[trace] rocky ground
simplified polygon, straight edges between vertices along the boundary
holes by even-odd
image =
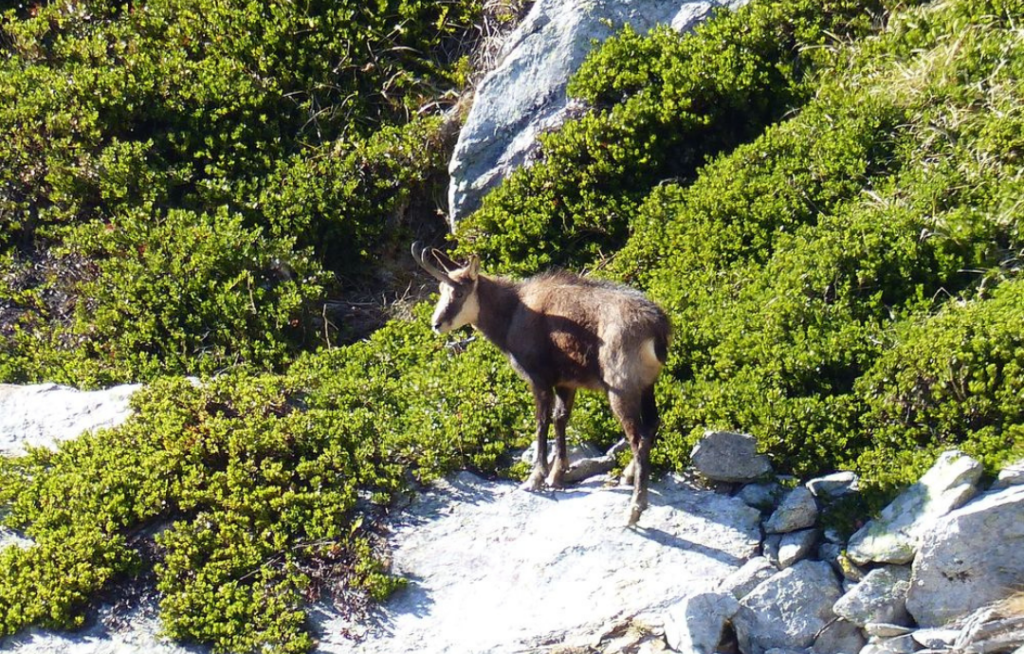
[[[803,483],[774,477],[750,436],[720,432],[709,434],[692,454],[696,470],[691,479],[670,475],[652,484],[652,504],[636,529],[624,528],[629,491],[602,472],[563,491],[528,493],[507,482],[490,482],[466,473],[440,482],[395,513],[388,537],[395,569],[409,585],[366,618],[351,622],[327,603],[313,609],[320,653],[547,652],[566,654],[684,652],[858,654],[985,654],[1024,653],[1024,468],[1024,463],[1008,467],[994,484],[983,481],[980,463],[957,451],[946,452],[923,478],[848,540],[821,528],[821,515],[835,499],[857,491],[856,475],[842,472]],[[135,386],[89,394],[49,385],[29,387],[0,386],[0,453],[16,453],[28,444],[49,446],[84,429],[114,425],[130,413],[127,402]],[[0,649],[25,654],[205,653],[207,649],[180,646],[161,639],[152,590],[128,589],[112,592],[85,630],[72,634],[37,630],[0,641]],[[608,456],[584,451],[576,470],[604,470]],[[17,534],[0,532],[0,546],[17,542]]]

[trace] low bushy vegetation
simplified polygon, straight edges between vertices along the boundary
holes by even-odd
[[[427,197],[443,181],[447,135],[437,114],[464,77],[462,61],[481,5],[476,1],[284,2],[156,0],[142,4],[93,0],[70,3],[41,3],[0,13],[0,345],[0,379],[93,384],[172,373],[203,374],[241,363],[275,370],[302,348],[330,341],[349,327],[325,315],[323,302],[372,277],[375,263],[408,240],[412,212],[431,213],[436,208],[411,206],[410,197]],[[198,249],[196,263],[182,263],[193,247]]]
[[[646,287],[671,310],[677,330],[669,367],[676,380],[662,387],[667,439],[659,454],[668,466],[684,460],[695,439],[709,426],[753,432],[782,468],[805,474],[839,466],[862,470],[871,482],[890,487],[912,481],[940,447],[957,446],[985,456],[991,465],[1020,451],[1013,410],[994,396],[1019,395],[1019,379],[983,371],[989,364],[1000,370],[1021,356],[1021,337],[1008,331],[1004,355],[968,357],[947,338],[913,344],[924,335],[906,326],[939,320],[961,305],[988,305],[995,286],[1015,283],[1021,267],[1020,145],[1007,140],[1024,114],[1016,96],[1024,44],[1012,31],[1018,12],[999,3],[950,2],[894,16],[886,32],[838,52],[834,71],[799,115],[768,128],[762,136],[707,165],[693,185],[664,185],[649,196],[639,212],[634,235],[612,264],[613,271]],[[879,390],[903,365],[919,366],[920,347],[933,347],[931,373],[922,373],[905,393],[935,395],[930,377],[949,367],[968,378],[995,375],[989,387],[977,384],[954,404],[990,406],[978,420],[938,425],[928,411],[885,408],[894,396]],[[1011,301],[1005,300],[971,316],[1012,323]]]
[[[569,85],[569,94],[591,105],[594,110],[542,139],[542,163],[516,171],[485,199],[482,208],[461,223],[458,235],[463,252],[475,251],[501,271],[524,275],[555,265],[577,268],[598,264],[625,244],[640,205],[654,187],[667,182],[689,183],[708,157],[756,137],[765,127],[804,103],[814,91],[815,70],[829,60],[830,48],[843,41],[868,35],[884,17],[885,2],[792,0],[784,2],[755,2],[735,12],[722,11],[716,19],[698,26],[693,34],[682,35],[664,27],[642,36],[627,28],[591,55]]]
[[[134,398],[137,414],[123,426],[0,463],[0,500],[6,524],[33,538],[34,545],[0,552],[0,635],[34,625],[80,626],[96,593],[126,580],[155,577],[165,630],[176,639],[209,643],[218,651],[305,651],[313,643],[303,606],[323,594],[381,598],[402,583],[388,575],[373,517],[416,484],[464,467],[488,475],[517,475],[512,453],[533,431],[529,392],[494,348],[480,340],[447,344],[427,330],[428,306],[352,345],[295,355],[313,325],[310,307],[333,282],[330,273],[353,274],[404,237],[400,215],[443,166],[441,123],[436,118],[404,119],[425,87],[455,74],[455,68],[402,61],[418,74],[381,93],[348,125],[341,93],[321,115],[308,100],[279,138],[192,137],[192,128],[141,128],[146,110],[121,100],[53,123],[72,131],[112,115],[146,137],[108,139],[100,127],[60,141],[11,128],[15,114],[28,126],[45,104],[0,103],[0,126],[23,139],[3,150],[0,239],[0,311],[15,316],[0,350],[0,378],[98,382],[230,369],[197,382],[160,378]],[[664,426],[652,457],[662,471],[683,468],[695,439],[709,427],[753,432],[779,471],[808,475],[840,468],[856,469],[874,499],[914,480],[942,449],[955,445],[981,458],[990,472],[1024,453],[1024,312],[1021,163],[1024,127],[1024,5],[1010,0],[947,0],[930,4],[754,0],[747,8],[721,16],[692,35],[623,33],[595,51],[571,87],[594,111],[546,138],[543,161],[509,179],[463,227],[461,248],[480,250],[492,271],[527,273],[548,265],[592,266],[645,290],[669,311],[675,327],[669,362],[657,389]],[[31,90],[19,76],[63,69],[67,48],[121,48],[107,30],[134,20],[135,10],[97,4],[88,18],[48,5],[35,18],[8,13],[3,27],[8,56],[0,67],[0,99]],[[608,447],[620,435],[602,399],[585,394],[575,410],[570,434]],[[409,3],[398,7],[432,16],[425,44],[446,38],[469,5]],[[178,100],[203,127],[228,126],[195,109],[198,89]],[[231,83],[277,84],[274,71],[303,69],[298,60]],[[231,71],[213,20],[204,45]],[[255,37],[231,56],[245,58],[267,49]],[[261,30],[270,5],[244,6]],[[237,107],[246,129],[263,129],[257,116]]]

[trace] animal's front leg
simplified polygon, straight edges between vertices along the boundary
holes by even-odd
[[[575,397],[575,389],[569,388],[556,388],[556,398],[553,415],[556,438],[556,450],[554,462],[546,480],[549,487],[554,488],[562,488],[564,484],[564,476],[569,466],[566,439],[566,429],[572,409]]]
[[[532,473],[521,487],[526,490],[537,491],[543,489],[548,470],[548,458],[547,437],[550,423],[553,400],[553,392],[549,389],[545,389],[534,386],[533,390],[535,402],[535,411],[537,424],[536,437],[536,459]]]

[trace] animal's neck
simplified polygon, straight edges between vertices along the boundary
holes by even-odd
[[[508,332],[512,315],[520,303],[517,286],[514,282],[499,278],[492,278],[481,275],[478,281],[477,289],[480,311],[476,322],[473,326],[482,332],[486,338],[503,351],[508,351]]]

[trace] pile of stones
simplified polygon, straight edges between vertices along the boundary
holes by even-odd
[[[841,472],[803,483],[771,477],[771,466],[750,435],[714,431],[697,444],[692,455],[694,467],[705,481],[763,511],[762,555],[748,561],[714,590],[687,597],[667,611],[659,631],[664,634],[664,648],[679,652],[739,651],[743,654],[810,652],[817,654],[908,654],[915,652],[1024,653],[1024,460],[1006,468],[995,482],[983,488],[981,463],[957,450],[945,451],[920,481],[904,491],[874,519],[868,521],[847,540],[834,529],[821,529],[821,518],[836,501],[858,491],[856,474]],[[647,651],[664,649],[649,642]]]

